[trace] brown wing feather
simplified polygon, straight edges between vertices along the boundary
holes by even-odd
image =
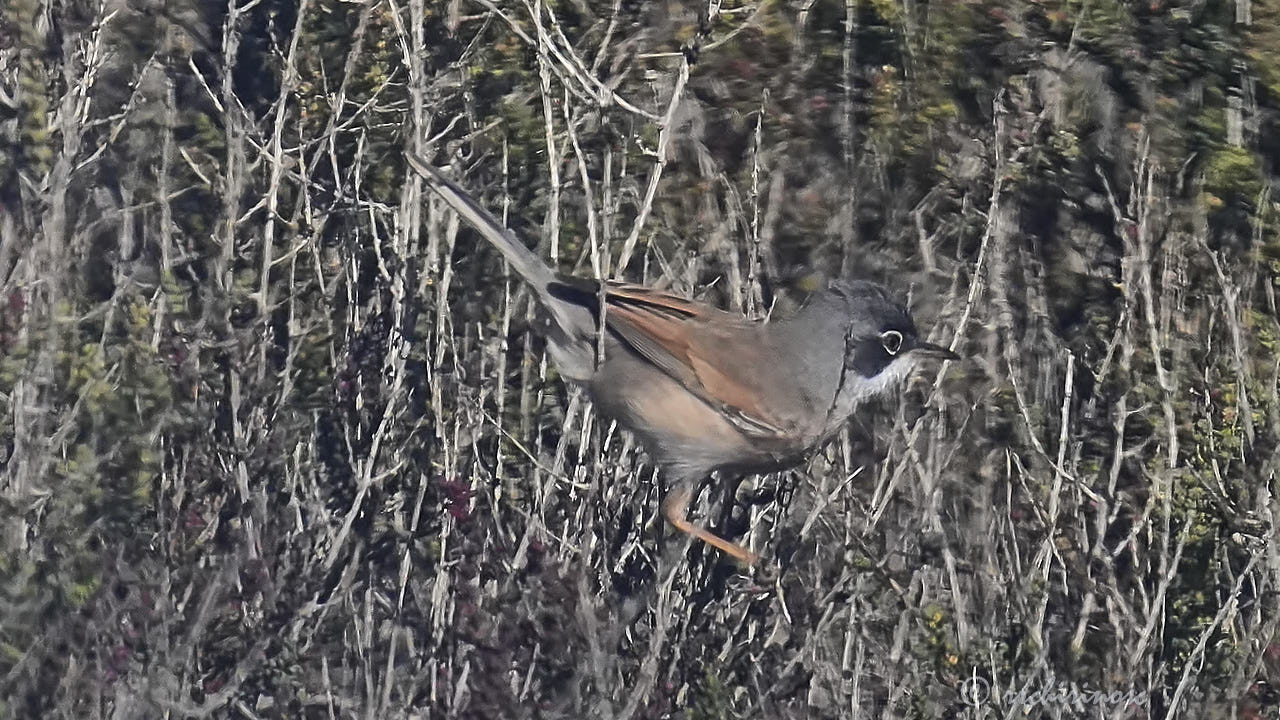
[[[626,283],[611,282],[606,285],[607,295],[610,306],[622,306],[643,307],[652,312],[669,316],[674,319],[686,320],[718,314],[729,315],[710,306],[675,295],[643,286]],[[731,317],[742,320],[736,316]]]
[[[704,401],[721,410],[743,432],[752,436],[772,438],[783,436],[786,432],[761,405],[759,389],[723,368],[707,362],[703,359],[725,349],[709,346],[724,343],[726,339],[722,323],[731,323],[734,330],[752,328],[757,324],[735,315],[669,294],[631,285],[611,285],[608,290],[607,324],[640,354],[679,382]],[[707,322],[711,316],[719,316],[714,326]]]

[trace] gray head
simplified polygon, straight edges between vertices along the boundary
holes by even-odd
[[[846,344],[850,367],[866,378],[874,377],[897,362],[912,361],[929,357],[954,360],[960,358],[947,349],[921,339],[911,316],[905,307],[893,298],[885,287],[874,282],[851,280],[837,280],[829,284],[828,291],[835,299],[846,307]]]
[[[854,391],[855,399],[860,400],[881,394],[897,387],[919,360],[928,358],[959,360],[959,356],[945,348],[921,339],[910,314],[904,306],[893,298],[885,287],[872,282],[852,280],[836,280],[829,284],[827,292],[831,302],[837,303],[845,320],[845,377],[842,384]]]

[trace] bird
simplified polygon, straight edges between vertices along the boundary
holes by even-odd
[[[554,270],[455,181],[412,150],[405,155],[410,166],[443,201],[502,254],[509,266],[533,291],[541,307],[548,353],[564,378],[584,388],[597,411],[635,434],[670,486],[661,503],[662,514],[673,527],[752,567],[760,559],[755,553],[688,520],[688,509],[697,489],[712,473],[759,474],[795,467],[839,432],[859,405],[896,390],[921,360],[960,360],[958,353],[923,339],[907,309],[881,284],[862,279],[833,279],[790,316],[758,321],[645,285],[568,276]]]

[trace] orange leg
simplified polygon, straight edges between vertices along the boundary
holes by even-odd
[[[666,518],[676,529],[700,540],[739,560],[748,566],[754,565],[758,560],[758,556],[740,545],[720,537],[700,526],[690,523],[687,519],[688,506],[692,498],[692,489],[689,483],[681,482],[668,493],[663,501],[663,513]]]

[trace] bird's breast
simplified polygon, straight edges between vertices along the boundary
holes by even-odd
[[[719,411],[662,371],[621,349],[612,359],[607,357],[588,387],[599,412],[617,421],[639,438],[655,461],[685,477],[702,477],[716,470],[731,468],[746,471],[762,471],[775,468],[805,448],[792,448],[787,441],[764,442],[748,437]]]

